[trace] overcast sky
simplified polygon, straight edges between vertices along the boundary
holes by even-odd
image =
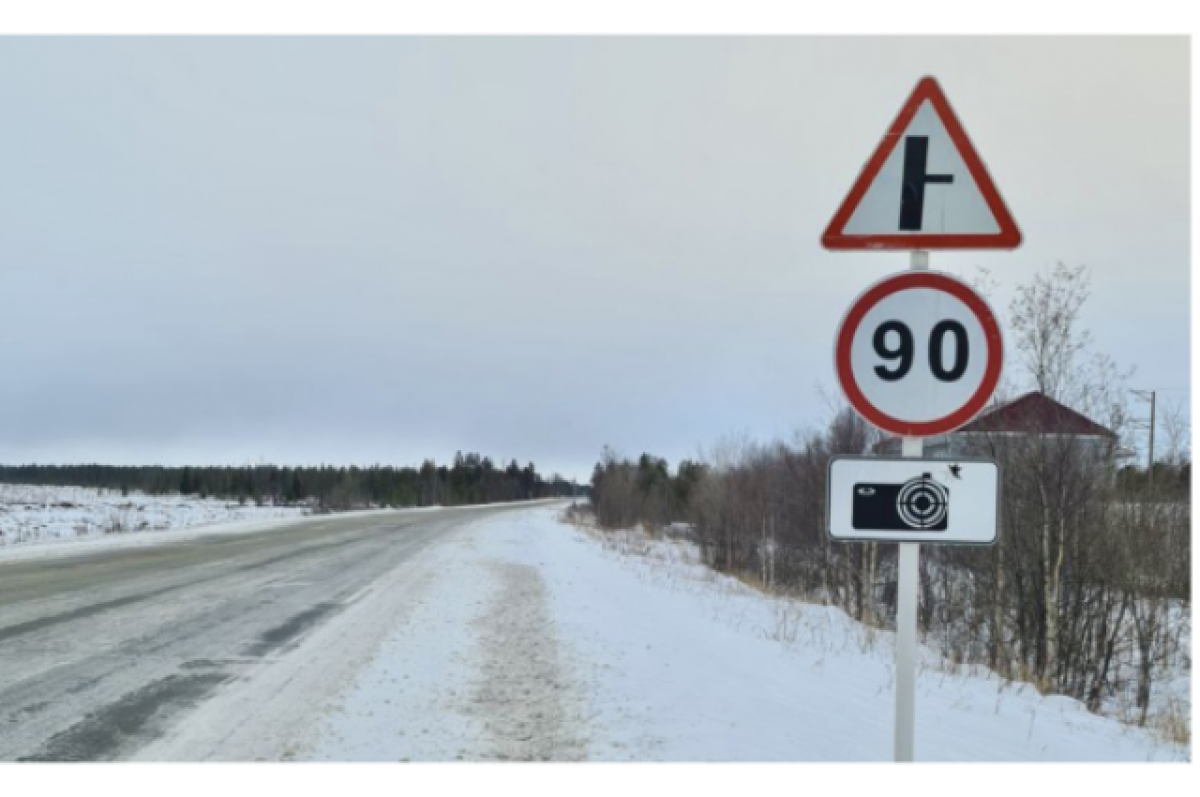
[[[1161,389],[1160,400],[1189,402],[1190,52],[1186,38],[562,38],[2,39],[0,58],[0,462],[225,463],[413,463],[472,450],[585,479],[605,443],[630,456],[648,449],[674,461],[732,432],[763,440],[825,421],[838,390],[832,368],[833,332],[850,301],[872,281],[908,266],[906,254],[825,252],[819,235],[919,77],[936,75],[1022,228],[1025,244],[1013,253],[933,253],[931,267],[967,277],[984,265],[1001,284],[991,301],[1004,319],[1014,288],[1058,261],[1091,267],[1094,291],[1084,319],[1101,350],[1138,369],[1131,386]]]

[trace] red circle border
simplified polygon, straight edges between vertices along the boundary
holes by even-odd
[[[945,274],[927,271],[909,271],[889,276],[871,286],[855,300],[839,326],[835,346],[835,369],[841,387],[851,405],[864,419],[885,432],[907,437],[927,437],[949,433],[969,422],[984,408],[998,385],[1003,363],[1003,345],[1000,327],[990,307],[982,297],[966,284]],[[960,300],[971,310],[983,327],[987,345],[988,359],[980,386],[967,402],[957,410],[941,418],[922,422],[905,421],[891,416],[874,407],[859,387],[851,371],[850,354],[853,337],[865,315],[880,301],[898,292],[921,288],[943,291]]]

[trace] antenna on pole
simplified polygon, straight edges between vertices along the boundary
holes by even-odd
[[[1156,412],[1156,390],[1131,390],[1131,392],[1143,401],[1148,401],[1150,405],[1150,416],[1148,422],[1140,421],[1134,423],[1135,428],[1148,429],[1148,453],[1147,472],[1148,484],[1152,489],[1154,478],[1154,444]]]

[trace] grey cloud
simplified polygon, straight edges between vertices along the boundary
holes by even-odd
[[[994,302],[1002,311],[1016,285],[1058,260],[1092,266],[1095,289],[1087,320],[1103,348],[1139,369],[1139,385],[1189,384],[1189,109],[1187,39],[709,39],[385,39],[8,39],[0,42],[0,261],[5,264],[0,340],[0,460],[407,461],[464,447],[585,477],[602,444],[680,457],[732,430],[765,437],[820,420],[827,410],[815,386],[836,394],[829,351],[839,315],[863,286],[907,264],[903,255],[837,255],[819,249],[819,233],[918,76],[938,74],[1026,234],[1017,253],[934,255],[933,267],[963,274],[986,265],[1002,283]]]

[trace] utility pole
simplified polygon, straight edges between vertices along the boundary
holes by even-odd
[[[1156,391],[1150,391],[1150,403],[1151,407],[1148,449],[1149,462],[1148,477],[1150,487],[1153,488],[1154,478],[1154,442],[1156,422],[1155,420],[1156,400]]]
[[[1143,400],[1150,402],[1150,415],[1148,426],[1143,426],[1140,428],[1148,428],[1148,485],[1152,488],[1153,484],[1155,420],[1156,418],[1156,391],[1152,390],[1132,390],[1131,392]]]

